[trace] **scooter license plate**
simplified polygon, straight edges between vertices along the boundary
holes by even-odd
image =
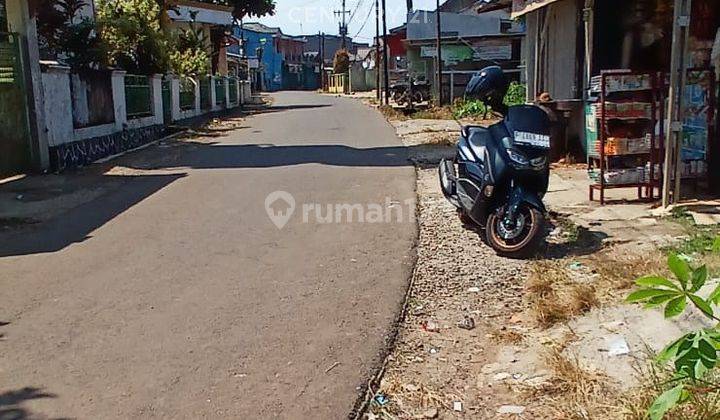
[[[550,136],[541,134],[518,131],[515,131],[514,136],[514,142],[519,145],[524,145],[548,149],[550,148]]]

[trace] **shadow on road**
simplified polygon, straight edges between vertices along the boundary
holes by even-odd
[[[412,149],[400,146],[392,147],[358,148],[333,144],[303,145],[277,146],[270,144],[232,145],[185,140],[177,142],[173,152],[159,147],[148,149],[140,155],[127,156],[112,164],[140,170],[157,170],[178,168],[213,169],[266,168],[310,164],[351,167],[393,167],[412,166],[409,157]],[[187,174],[122,176],[104,175],[98,169],[97,180],[115,178],[120,180],[121,186],[85,204],[80,205],[46,222],[14,226],[4,231],[0,228],[0,258],[4,257],[56,252],[76,243],[86,241],[91,233],[138,203],[181,178]],[[300,105],[274,106],[262,109],[258,113],[324,108],[332,105]],[[2,185],[0,189],[11,189],[12,185]]]
[[[121,187],[88,203],[79,206],[56,218],[45,223],[33,225],[25,229],[14,230],[0,235],[0,257],[45,253],[58,251],[74,243],[78,243],[87,239],[90,233],[146,198],[185,176],[184,174],[170,175],[128,176],[116,177],[123,181]]]
[[[413,166],[409,159],[410,147],[355,148],[343,145],[313,145],[277,146],[270,144],[237,145],[209,144],[187,142],[194,146],[192,152],[183,153],[165,166],[152,163],[152,167],[130,164],[130,167],[137,169],[163,169],[183,167],[198,169],[219,169],[264,168],[301,165],[306,164],[319,164],[333,166],[360,167],[390,167]]]
[[[0,394],[0,419],[5,420],[27,420],[39,417],[34,415],[30,411],[22,407],[23,403],[31,400],[51,398],[58,398],[55,394],[43,392],[41,388],[26,387],[18,390],[2,392]]]

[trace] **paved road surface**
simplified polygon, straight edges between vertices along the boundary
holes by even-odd
[[[400,307],[411,269],[415,223],[318,223],[313,212],[306,212],[309,223],[303,223],[303,203],[327,204],[360,203],[371,220],[370,211],[393,211],[393,221],[406,200],[414,198],[414,170],[406,164],[406,154],[389,125],[375,112],[354,101],[309,93],[277,93],[273,111],[248,118],[247,126],[181,152],[170,161],[162,160],[140,176],[130,177],[116,189],[45,224],[0,235],[0,418],[76,418],[83,419],[144,418],[345,419],[357,398],[357,387],[368,379]],[[297,211],[282,231],[266,215],[265,202],[267,195],[281,189],[294,195]],[[280,201],[271,207],[277,211],[287,210]],[[140,153],[163,153],[162,147]]]

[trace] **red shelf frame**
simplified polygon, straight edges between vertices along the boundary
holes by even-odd
[[[656,147],[657,137],[655,131],[657,121],[658,103],[662,104],[657,85],[657,74],[617,70],[601,72],[600,94],[599,98],[600,116],[597,115],[597,108],[595,118],[599,123],[598,127],[599,157],[592,156],[588,152],[588,170],[593,169],[593,160],[597,161],[600,172],[598,183],[590,184],[589,193],[590,202],[594,201],[595,190],[600,192],[600,205],[605,205],[605,190],[613,189],[638,188],[638,199],[655,199],[655,188],[660,186],[660,182],[654,180],[655,176],[656,155],[663,148],[662,143],[657,151]],[[608,157],[616,157],[625,155],[605,155],[605,148],[607,137],[607,123],[611,120],[631,121],[636,120],[645,120],[651,125],[650,132],[651,137],[650,152],[644,153],[626,154],[636,156],[647,155],[650,165],[649,178],[647,182],[616,184],[606,184],[605,179],[605,173],[608,168]],[[651,118],[622,118],[606,117],[606,104],[610,95],[624,92],[631,93],[650,92]],[[618,76],[641,76],[643,75],[649,76],[651,81],[649,88],[637,89],[607,93],[607,78]],[[643,196],[643,188],[645,188],[645,196]],[[661,139],[663,134],[661,129]]]

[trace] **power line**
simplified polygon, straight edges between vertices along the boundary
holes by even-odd
[[[359,0],[356,6],[354,11],[352,13],[348,22],[348,25],[350,25],[354,19],[357,13],[361,7],[364,1],[365,0]]]
[[[367,15],[361,27],[355,35],[354,38],[358,38],[358,37],[362,32],[365,28],[371,17],[374,10],[374,8],[372,4],[371,3],[371,7],[370,7]]]

